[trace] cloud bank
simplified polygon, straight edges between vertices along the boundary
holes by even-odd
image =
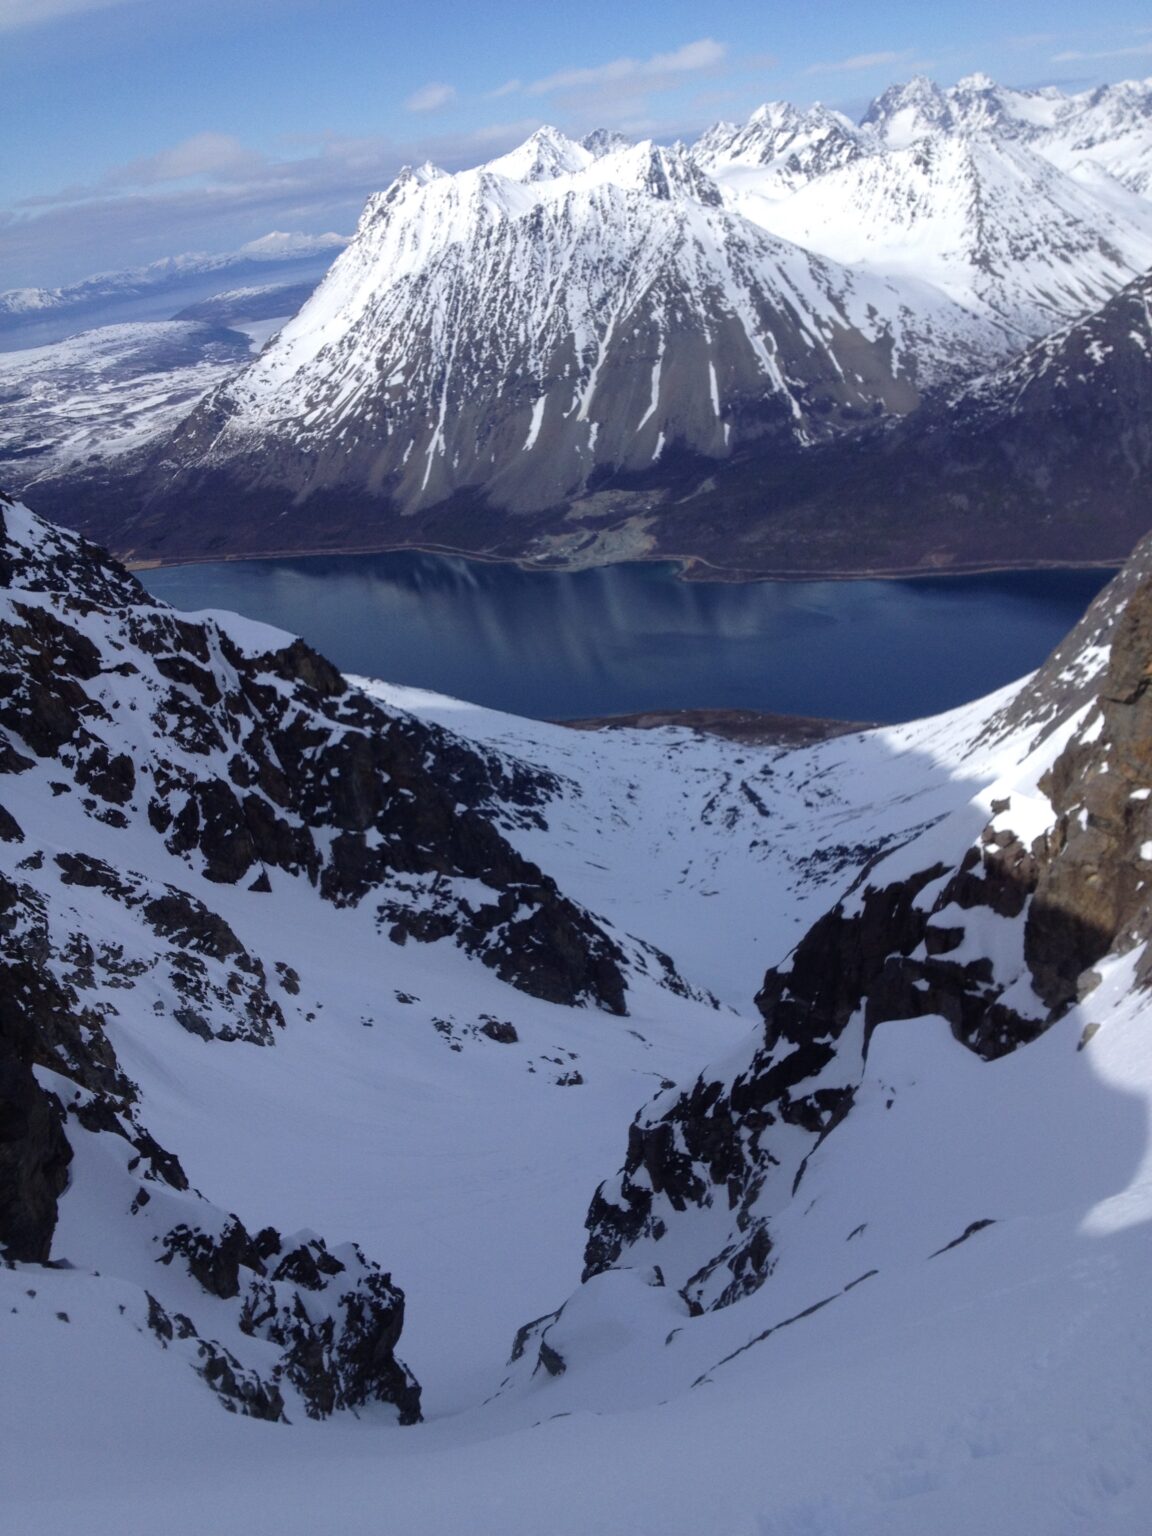
[[[0,0],[0,33],[39,26],[65,17],[83,12],[110,8],[127,3],[143,4],[143,0]]]

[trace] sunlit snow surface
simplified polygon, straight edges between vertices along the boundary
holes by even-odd
[[[1152,1507],[1148,1112],[1152,1091],[1147,1005],[1130,987],[1130,960],[1110,962],[1090,999],[1034,1045],[987,1065],[932,1018],[886,1024],[875,1033],[854,1112],[812,1157],[800,1197],[775,1220],[779,1266],[754,1297],[696,1319],[642,1268],[607,1273],[578,1289],[585,1207],[596,1183],[620,1165],[629,1117],[666,1079],[689,1082],[707,1061],[740,1062],[758,1023],[750,999],[763,976],[882,846],[917,869],[938,844],[962,851],[1006,788],[1032,802],[1055,742],[1031,753],[1024,737],[971,745],[1012,690],[945,717],[787,752],[671,732],[575,733],[372,682],[375,697],[560,775],[547,831],[511,834],[569,893],[616,926],[666,948],[689,983],[717,994],[718,1009],[632,979],[627,1019],[527,999],[448,943],[398,948],[377,934],[368,912],[328,908],[297,882],[276,877],[271,898],[204,882],[180,865],[178,882],[214,905],[255,953],[291,960],[302,991],[274,1048],[205,1041],[124,1010],[113,1038],[155,1136],[178,1151],[194,1186],[247,1221],[353,1238],[390,1268],[409,1296],[402,1352],[425,1386],[426,1424],[399,1430],[390,1412],[279,1427],[234,1417],[143,1326],[150,1257],[119,1245],[111,1171],[78,1157],[53,1252],[76,1268],[0,1270],[0,1531],[124,1536],[361,1530],[405,1536],[649,1536],[892,1536],[1146,1532]],[[110,830],[28,773],[6,784],[13,813],[42,842],[148,868],[158,845],[145,828]],[[515,1329],[575,1294],[552,1337],[569,1364],[558,1380],[506,1365]],[[501,1046],[473,1032],[485,1012],[514,1023],[520,1042]],[[245,651],[266,648],[269,631],[218,616]],[[1077,1051],[1089,1021],[1103,1026]]]

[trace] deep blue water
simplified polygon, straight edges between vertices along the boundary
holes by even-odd
[[[707,584],[678,581],[675,566],[635,563],[573,573],[522,571],[515,567],[405,552],[382,555],[237,562],[166,568],[140,573],[149,591],[182,609],[228,608],[300,634],[343,669],[431,689],[535,718],[573,718],[665,708],[741,708],[862,720],[895,721],[927,715],[977,697],[1036,667],[1072,626],[1111,573],[1103,571],[1052,571],[886,581]]]

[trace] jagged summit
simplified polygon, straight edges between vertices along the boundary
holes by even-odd
[[[862,127],[875,133],[890,149],[902,149],[927,134],[945,132],[955,127],[956,121],[948,95],[941,87],[924,75],[918,75],[905,83],[889,87],[868,107],[861,120]]]
[[[586,144],[570,139],[556,128],[546,125],[537,130],[518,148],[488,163],[487,170],[518,181],[529,182],[544,180],[585,169],[595,156],[592,149]]]

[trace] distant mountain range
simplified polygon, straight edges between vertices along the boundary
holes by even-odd
[[[921,77],[885,92],[857,124],[822,107],[762,106],[744,125],[718,124],[693,145],[631,144],[609,133],[576,142],[549,128],[488,165],[451,176],[430,165],[407,170],[368,203],[355,236],[312,298],[253,362],[211,390],[183,421],[131,457],[32,492],[35,502],[135,558],[435,545],[549,562],[676,554],[730,570],[866,570],[1123,557],[1149,520],[1145,437],[1148,355],[1115,329],[1130,314],[1137,337],[1152,257],[1152,81],[1075,94],[1005,89],[975,75],[946,90]],[[1084,373],[1065,366],[1058,411],[1028,412],[1011,394],[1023,368],[1044,373],[1029,402],[1051,387],[1053,363],[1026,349],[1097,311],[1115,349]],[[1120,493],[1092,478],[1113,463],[1127,479]],[[1067,332],[1062,356],[1092,345]],[[1097,385],[1107,373],[1112,393],[1101,410]],[[1067,489],[1051,465],[1075,464]]]
[[[317,236],[273,232],[229,253],[210,255],[192,252],[140,267],[94,275],[75,284],[54,288],[19,288],[0,292],[0,352],[52,343],[83,329],[115,323],[192,318],[223,318],[179,314],[182,309],[213,298],[224,290],[259,288],[271,292],[281,287],[308,285],[290,308],[278,308],[276,314],[292,313],[321,278],[336,254],[348,243],[345,237],[333,233]]]

